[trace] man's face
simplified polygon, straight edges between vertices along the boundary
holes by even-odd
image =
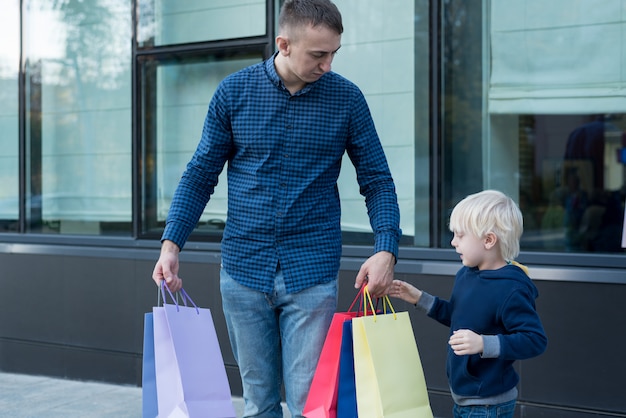
[[[316,81],[323,75],[331,70],[332,61],[341,44],[341,35],[322,25],[315,27],[309,26],[299,30],[289,37],[288,70],[289,74],[286,76],[294,81],[297,79],[304,83],[310,83]]]

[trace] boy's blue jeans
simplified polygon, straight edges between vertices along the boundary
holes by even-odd
[[[512,400],[501,404],[485,406],[481,405],[465,406],[454,405],[454,418],[513,418],[516,404],[516,400]]]
[[[337,280],[314,286],[294,294],[286,294],[283,272],[279,270],[276,274],[273,294],[266,294],[241,285],[221,268],[220,281],[223,307],[232,349],[240,370],[243,384],[243,396],[245,404],[244,417],[278,418],[283,416],[281,404],[281,387],[284,382],[287,405],[293,418],[302,417],[302,412],[321,350],[337,304]]]

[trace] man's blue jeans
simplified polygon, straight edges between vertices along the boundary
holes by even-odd
[[[512,400],[501,404],[485,406],[464,406],[454,405],[454,418],[513,418],[516,404],[516,400]]]
[[[315,286],[294,294],[286,294],[282,270],[276,274],[273,294],[266,294],[241,285],[221,268],[220,283],[223,306],[233,353],[238,364],[243,384],[243,396],[245,404],[244,417],[261,417],[265,418],[282,417],[281,396],[281,387],[284,382],[287,405],[293,418],[302,417],[302,412],[324,340],[337,305],[337,280]]]

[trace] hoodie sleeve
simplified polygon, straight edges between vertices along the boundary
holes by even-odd
[[[512,291],[502,306],[501,313],[502,321],[506,330],[506,334],[502,334],[498,336],[500,344],[500,357],[509,360],[518,360],[530,358],[537,356],[544,352],[547,346],[547,338],[542,324],[535,307],[535,301],[536,293],[529,287],[519,287]]]
[[[418,302],[415,304],[416,308],[426,313],[429,313],[433,306],[435,302],[435,297],[432,295],[422,290],[422,294]]]
[[[452,311],[452,307],[450,302],[428,294],[427,293],[423,293],[420,299],[420,303],[424,298],[424,304],[430,306],[427,310],[427,315],[442,324],[449,327],[451,325]],[[418,307],[420,305],[418,302]]]

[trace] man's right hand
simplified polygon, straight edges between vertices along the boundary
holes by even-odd
[[[182,279],[178,278],[179,263],[179,259],[178,255],[181,249],[173,242],[165,239],[162,244],[160,256],[153,271],[152,277],[156,284],[160,286],[161,282],[165,280],[166,284],[170,291],[174,292],[179,291],[182,287]]]

